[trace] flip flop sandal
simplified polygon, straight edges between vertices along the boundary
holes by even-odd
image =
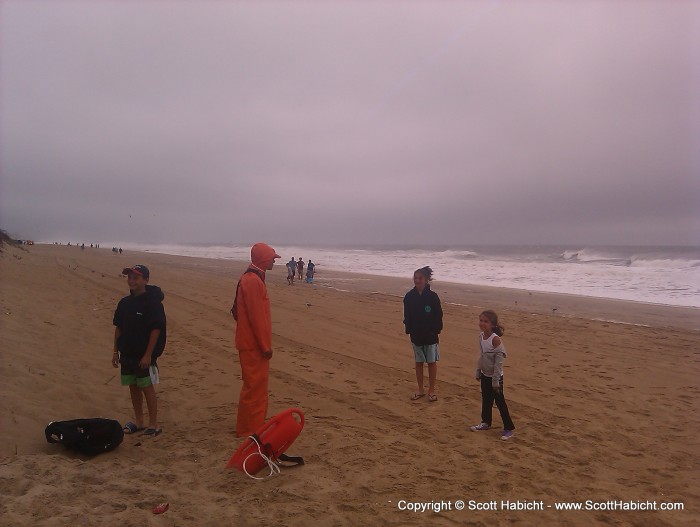
[[[158,428],[159,429],[149,428],[143,432],[142,436],[149,436],[154,437],[158,435],[162,432],[162,429]]]
[[[425,393],[414,393],[411,397],[410,399],[413,401],[417,400],[425,396],[427,394]]]
[[[153,514],[162,514],[168,510],[169,508],[169,503],[162,503],[155,505],[152,510]]]
[[[139,427],[135,423],[131,422],[127,422],[123,427],[123,430],[124,434],[128,435],[133,434],[139,431],[145,430],[145,427]]]
[[[428,394],[428,398],[430,402],[436,402],[438,399],[437,395],[432,394]]]

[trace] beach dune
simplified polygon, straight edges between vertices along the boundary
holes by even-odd
[[[233,340],[235,324],[229,312],[237,280],[247,263],[217,260],[50,245],[4,246],[0,260],[0,525],[229,525],[246,526],[313,525],[336,526],[373,525],[550,525],[691,526],[700,523],[699,438],[700,321],[697,310],[450,284],[435,281],[433,288],[443,299],[446,326],[441,336],[437,402],[408,400],[415,387],[412,351],[402,323],[402,296],[412,285],[410,275],[405,280],[329,272],[320,267],[314,284],[287,285],[283,264],[268,273],[267,284],[272,303],[273,333],[269,416],[294,405],[305,411],[306,427],[287,453],[304,456],[306,464],[261,482],[223,467],[241,441],[233,434],[241,376]],[[127,389],[119,385],[118,370],[111,368],[114,307],[128,289],[120,269],[137,262],[151,267],[151,283],[163,288],[168,319],[168,347],[159,362],[162,380],[158,388],[162,434],[152,440],[128,435],[116,450],[91,459],[45,442],[44,428],[49,421],[102,416],[124,422],[133,418]],[[471,433],[468,426],[480,422],[480,387],[473,377],[477,357],[478,313],[487,307],[496,310],[506,329],[505,392],[517,430],[511,442],[500,441],[498,412],[491,432]],[[649,502],[682,504],[684,510],[610,510]],[[587,503],[597,510],[559,511],[556,502]],[[151,507],[165,501],[171,505],[165,515],[153,516]]]

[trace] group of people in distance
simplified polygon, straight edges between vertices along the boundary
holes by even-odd
[[[121,385],[129,386],[135,421],[125,423],[124,432],[130,434],[142,431],[142,435],[154,437],[162,433],[157,417],[157,400],[154,385],[160,381],[156,361],[164,349],[166,341],[166,318],[162,302],[165,296],[159,287],[149,285],[150,272],[144,265],[135,265],[122,271],[127,277],[130,293],[120,300],[113,317],[115,329],[112,365],[116,368],[121,367]],[[269,362],[272,357],[272,324],[270,302],[265,282],[266,274],[280,257],[271,246],[257,242],[251,249],[251,262],[238,281],[231,313],[236,322],[235,345],[238,350],[243,382],[239,396],[236,435],[244,438],[255,433],[265,423],[268,407]],[[437,365],[439,358],[439,335],[443,329],[443,313],[439,297],[430,287],[433,271],[427,266],[415,271],[413,277],[414,286],[403,298],[405,330],[412,343],[418,389],[411,397],[414,402],[426,396],[431,403],[439,400],[436,391]],[[479,315],[479,354],[475,377],[481,384],[482,407],[480,424],[471,427],[472,432],[490,430],[492,423],[492,406],[496,403],[504,425],[501,440],[511,439],[514,428],[503,393],[503,364],[506,354],[502,340],[503,330],[494,311],[486,310]],[[300,277],[303,272],[303,262],[300,257],[298,262],[291,260],[287,267],[293,262]],[[429,382],[427,394],[424,388],[424,366],[427,362]],[[142,408],[145,398],[149,415],[147,426]],[[310,260],[307,269],[307,281],[311,264]]]
[[[315,272],[315,264],[310,260],[305,264],[300,256],[296,262],[292,257],[286,265],[287,271],[287,277],[288,285],[294,285],[295,281],[295,274],[299,280],[302,281],[304,274],[304,270],[306,264],[306,282],[309,283],[313,283],[313,279]]]

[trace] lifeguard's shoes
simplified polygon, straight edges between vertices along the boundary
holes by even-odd
[[[471,426],[470,429],[472,432],[488,430],[490,429],[490,425],[487,424],[482,422],[478,425]]]
[[[512,430],[503,430],[502,437],[501,435],[501,440],[508,440],[513,437],[513,433],[514,434]]]

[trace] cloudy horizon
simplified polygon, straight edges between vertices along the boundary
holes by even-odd
[[[48,242],[245,243],[261,240],[284,245],[485,244],[698,245],[700,230],[700,3],[691,1],[451,2],[217,2],[13,1],[0,2],[0,227],[14,235]]]

